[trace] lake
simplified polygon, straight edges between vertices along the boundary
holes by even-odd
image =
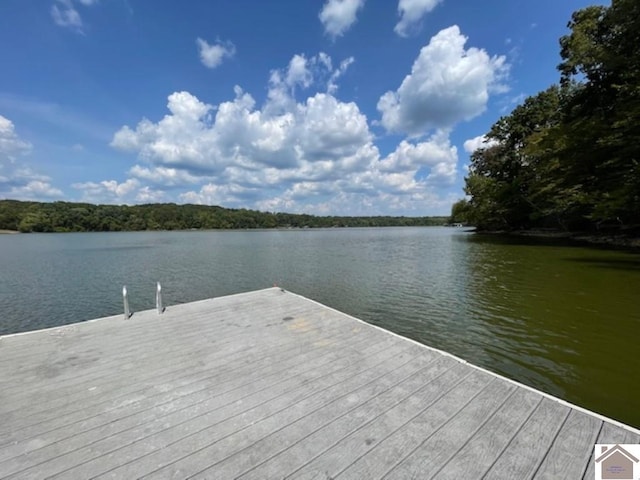
[[[275,284],[428,345],[448,351],[475,364],[639,428],[640,362],[640,255],[522,239],[502,239],[474,234],[459,228],[426,228],[96,233],[0,235],[0,335],[65,324],[122,312],[121,286],[127,284],[132,311],[155,308],[155,281],[162,282],[165,306],[268,287]]]

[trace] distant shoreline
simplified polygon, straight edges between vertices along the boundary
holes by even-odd
[[[0,229],[0,234],[18,234],[21,232],[14,230],[12,230]]]

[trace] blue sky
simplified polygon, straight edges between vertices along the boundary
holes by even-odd
[[[79,201],[120,204],[160,202],[197,203],[275,211],[346,215],[448,215],[452,203],[461,197],[468,157],[494,122],[524,99],[558,81],[559,37],[567,32],[566,25],[573,11],[595,3],[581,0],[278,0],[189,0],[3,0],[0,4],[0,66],[0,198]]]

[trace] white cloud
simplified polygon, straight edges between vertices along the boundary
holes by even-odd
[[[381,157],[365,115],[354,102],[344,102],[333,96],[331,87],[353,60],[348,58],[335,69],[328,54],[320,54],[309,58],[296,54],[284,69],[271,72],[267,101],[260,107],[251,95],[238,87],[234,88],[235,97],[216,106],[210,105],[188,92],[176,92],[169,96],[167,115],[155,122],[144,118],[135,128],[125,126],[115,133],[111,145],[122,150],[137,153],[142,163],[131,168],[128,175],[133,179],[163,188],[179,189],[178,199],[184,202],[278,210],[352,214],[411,213],[424,214],[426,206],[448,211],[450,204],[442,208],[438,189],[451,184],[456,175],[457,151],[450,143],[448,131],[440,129],[422,142],[403,141],[389,156]],[[103,182],[80,185],[89,194],[103,197],[121,184]],[[309,88],[314,85],[327,85],[327,91],[314,93],[299,101],[295,95],[298,88]],[[128,198],[141,191],[142,182],[131,186]]]
[[[173,168],[161,167],[163,166],[149,168],[138,165],[134,165],[129,171],[129,175],[138,179],[147,181],[157,185],[168,186],[176,186],[187,185],[201,182],[203,177],[193,175],[186,171]]]
[[[142,203],[157,203],[167,201],[167,196],[165,191],[159,190],[154,190],[148,186],[145,186],[139,189],[135,197],[135,201]]]
[[[422,17],[433,10],[443,0],[399,0],[398,7],[398,12],[400,16],[400,19],[393,30],[399,35],[405,37],[409,35],[411,31],[417,30]]]
[[[80,14],[74,5],[73,0],[55,0],[50,10],[52,18],[55,24],[61,27],[68,28],[82,34],[84,30],[84,24]],[[85,7],[89,7],[97,4],[99,0],[75,0]]]
[[[341,36],[349,29],[356,20],[357,11],[364,6],[365,0],[327,0],[319,14],[319,18],[325,29],[325,33],[334,38]]]
[[[380,170],[390,172],[416,171],[423,167],[430,167],[430,172],[425,180],[431,183],[445,183],[450,184],[454,182],[457,172],[456,168],[458,160],[457,148],[450,144],[448,132],[444,131],[438,131],[426,141],[417,143],[411,143],[405,140],[400,143],[394,152],[380,162]]]
[[[52,186],[48,181],[38,180],[32,180],[25,185],[17,187],[13,187],[9,193],[10,198],[18,200],[49,200],[63,197],[63,192],[60,190]]]
[[[72,184],[73,188],[82,191],[82,200],[93,203],[113,203],[120,204],[131,203],[140,187],[140,182],[136,179],[129,179],[119,184],[116,180],[107,180],[99,182],[85,182]]]
[[[80,14],[74,7],[71,0],[56,0],[56,3],[53,4],[50,11],[54,22],[59,26],[69,28],[78,32],[82,32],[83,24]]]
[[[486,51],[472,47],[468,49],[464,49],[467,38],[463,36],[456,25],[441,31],[430,39],[429,44],[422,48],[412,67],[411,73],[405,77],[397,91],[388,91],[380,98],[377,106],[382,115],[382,125],[389,131],[400,132],[412,135],[423,135],[431,129],[448,128],[463,120],[474,118],[485,110],[490,93],[504,87],[499,83],[507,73],[507,67],[504,55],[490,57]]]
[[[234,44],[228,41],[224,42],[218,41],[214,44],[210,44],[201,38],[197,38],[196,43],[198,47],[200,59],[203,65],[208,68],[213,69],[219,66],[225,58],[231,58],[235,55],[236,51]]]
[[[301,54],[297,54],[293,56],[286,69],[272,71],[269,80],[268,101],[262,112],[272,115],[292,110],[295,106],[295,99],[296,90],[303,90],[313,86],[325,86],[327,92],[334,95],[338,88],[337,83],[340,77],[344,75],[348,68],[354,61],[353,57],[346,58],[334,69],[331,57],[323,52],[308,58]]]
[[[0,162],[5,161],[14,161],[16,155],[27,154],[32,148],[29,143],[24,141],[19,138],[15,131],[15,127],[12,121],[0,114]]]
[[[20,164],[21,157],[28,154],[32,149],[31,144],[21,139],[16,132],[13,122],[0,114],[0,197],[22,200],[46,200],[61,197],[62,192],[50,184],[50,178],[35,172],[30,168]]]
[[[255,196],[255,189],[245,187],[235,184],[228,184],[218,185],[213,183],[209,183],[201,187],[199,192],[191,191],[181,194],[179,197],[182,202],[196,204],[229,206],[242,205],[246,203],[242,199]]]
[[[341,62],[339,68],[334,71],[331,75],[329,81],[327,85],[327,91],[333,95],[338,89],[337,83],[336,83],[339,78],[345,74],[349,66],[354,63],[355,60],[354,57],[349,57]],[[329,70],[331,70],[331,66],[329,64]]]
[[[464,149],[467,153],[472,154],[478,149],[483,148],[488,148],[497,144],[498,142],[492,139],[487,139],[487,136],[481,135],[470,139],[466,140],[463,145]]]
[[[123,204],[146,203],[155,203],[168,201],[167,192],[159,189],[154,189],[149,186],[144,186],[135,178],[131,178],[121,182],[114,180],[109,180],[98,182],[85,182],[72,184],[73,188],[81,192],[81,200],[89,203],[100,204]]]
[[[307,60],[304,55],[295,54],[292,58],[289,65],[285,82],[291,87],[298,85],[302,86],[304,88],[308,88],[312,82],[312,74],[307,65]]]

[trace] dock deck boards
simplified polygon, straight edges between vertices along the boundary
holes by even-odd
[[[29,333],[0,337],[0,479],[82,478],[360,479],[457,478],[593,478],[593,443],[640,443],[639,432],[485,371],[436,350],[418,344],[291,293],[275,288],[170,307],[162,316],[153,311],[136,313],[129,321],[119,316]]]

